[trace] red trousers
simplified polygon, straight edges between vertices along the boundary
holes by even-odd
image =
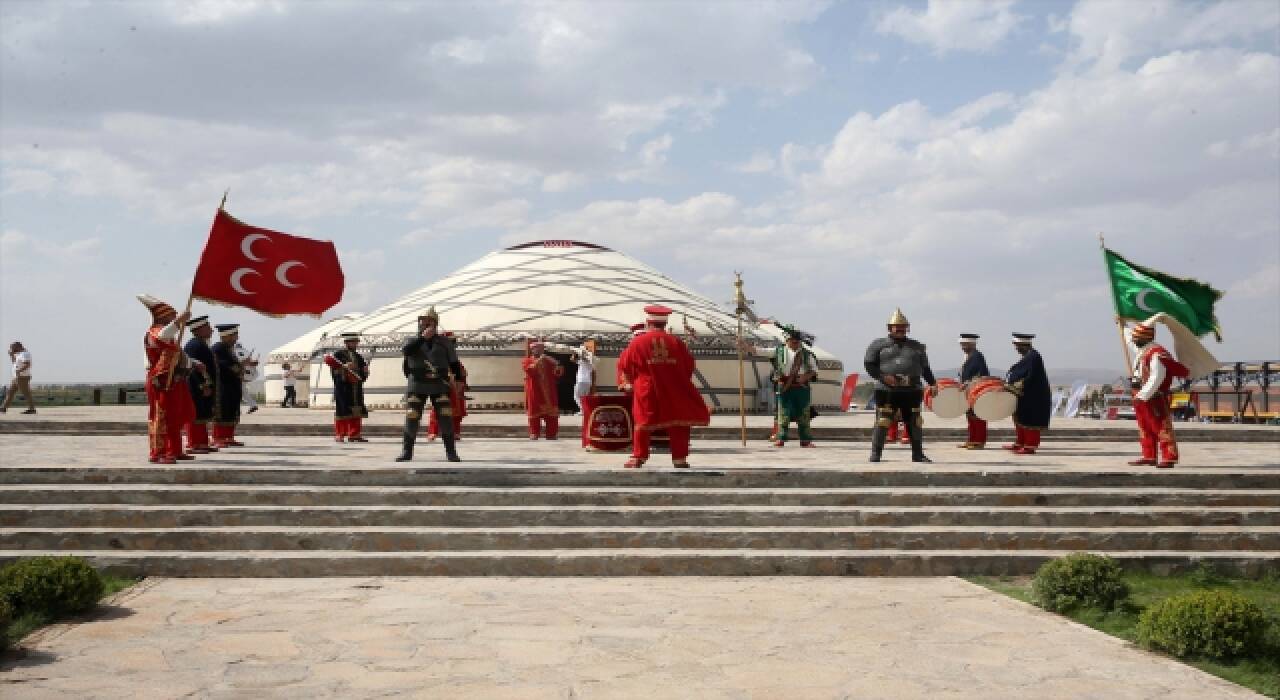
[[[208,431],[208,424],[204,422],[197,422],[193,421],[186,424],[186,430],[188,438],[188,448],[206,448],[210,446],[210,439]]]
[[[219,424],[215,423],[213,427],[213,441],[215,446],[224,446],[229,442],[235,440],[235,436],[236,424]]]
[[[358,417],[352,417],[350,418],[334,418],[334,431],[335,437],[343,438],[346,437],[362,437],[362,418]]]
[[[172,459],[184,454],[182,442],[182,429],[194,415],[194,408],[186,381],[175,381],[168,390],[157,389],[149,377],[146,388],[149,407],[148,416],[149,454],[151,459],[167,458]]]
[[[1015,424],[1016,434],[1014,445],[1034,450],[1039,447],[1041,439],[1041,432],[1039,429],[1023,427]]]
[[[427,431],[427,435],[434,437],[440,436],[439,423],[436,411],[432,410],[430,416]],[[462,416],[454,415],[452,418],[455,438],[460,436],[461,432]]]
[[[670,426],[665,429],[670,439],[670,448],[673,461],[682,461],[688,457],[690,450],[690,426]],[[653,431],[638,427],[633,436],[633,457],[640,460],[648,459],[650,455],[650,445]]]
[[[987,441],[987,422],[978,418],[971,412],[967,413],[968,429],[968,435],[967,442],[984,446]]]
[[[538,437],[541,432],[542,423],[545,422],[545,432],[547,440],[556,439],[559,427],[558,420],[559,417],[555,415],[548,415],[544,416],[528,416],[529,433],[531,437]]]
[[[1179,458],[1177,446],[1174,435],[1168,396],[1159,393],[1149,401],[1135,400],[1133,403],[1139,431],[1143,459],[1157,459],[1157,447],[1160,454],[1160,461],[1169,462],[1176,462]]]

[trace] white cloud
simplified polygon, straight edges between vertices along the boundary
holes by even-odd
[[[1267,299],[1274,302],[1280,294],[1280,264],[1273,263],[1265,265],[1256,272],[1230,286],[1228,293],[1232,296],[1247,299]]]
[[[772,172],[777,166],[777,162],[775,158],[767,152],[761,151],[757,151],[746,161],[732,166],[730,169],[736,172],[750,174],[760,174]]]
[[[636,167],[619,173],[617,177],[621,182],[644,181],[653,181],[660,175],[674,140],[669,132],[642,145],[638,153],[638,162]]]
[[[928,46],[939,55],[954,51],[990,52],[1014,31],[1024,18],[1011,10],[1015,0],[994,0],[990,2],[971,2],[955,0],[930,0],[924,11],[914,11],[906,7],[898,7],[881,18],[876,28],[878,33],[894,35],[912,43]]]
[[[1075,43],[1070,65],[1091,65],[1100,70],[1115,70],[1134,60],[1141,60],[1158,52],[1216,44],[1228,40],[1273,36],[1280,25],[1280,5],[1272,0],[1229,0],[1211,3],[1191,3],[1178,0],[1130,0],[1123,2],[1108,0],[1082,0],[1073,9],[1066,23]]]
[[[583,187],[587,182],[587,178],[582,174],[565,171],[547,175],[543,178],[541,188],[543,192],[565,192]]]

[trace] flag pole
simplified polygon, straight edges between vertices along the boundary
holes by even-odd
[[[738,376],[739,386],[739,406],[741,439],[743,447],[747,446],[745,411],[745,378],[743,341],[743,314],[745,310],[745,296],[742,289],[741,273],[735,272],[736,277],[735,288],[735,295],[737,327]]]
[[[1134,369],[1128,343],[1124,333],[1124,321],[1120,316],[1116,296],[1114,282],[1111,271],[1106,265],[1106,252],[1104,234],[1099,231],[1098,236],[1099,245],[1104,259],[1104,266],[1112,293],[1113,308],[1121,346],[1126,365],[1125,376],[1132,377]]]

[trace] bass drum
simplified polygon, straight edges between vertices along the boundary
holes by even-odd
[[[997,421],[1009,418],[1014,414],[1017,403],[1017,397],[1007,387],[1004,381],[998,378],[988,377],[973,380],[970,384],[967,394],[969,407],[979,419],[986,421]]]
[[[941,418],[948,419],[957,418],[964,414],[969,407],[961,384],[953,379],[940,379],[937,383],[937,395],[932,397],[927,391],[924,400],[925,407]]]

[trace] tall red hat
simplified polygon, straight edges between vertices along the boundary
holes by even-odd
[[[144,294],[140,294],[135,297],[151,312],[153,323],[159,323],[161,319],[177,313],[174,307],[150,295]]]

